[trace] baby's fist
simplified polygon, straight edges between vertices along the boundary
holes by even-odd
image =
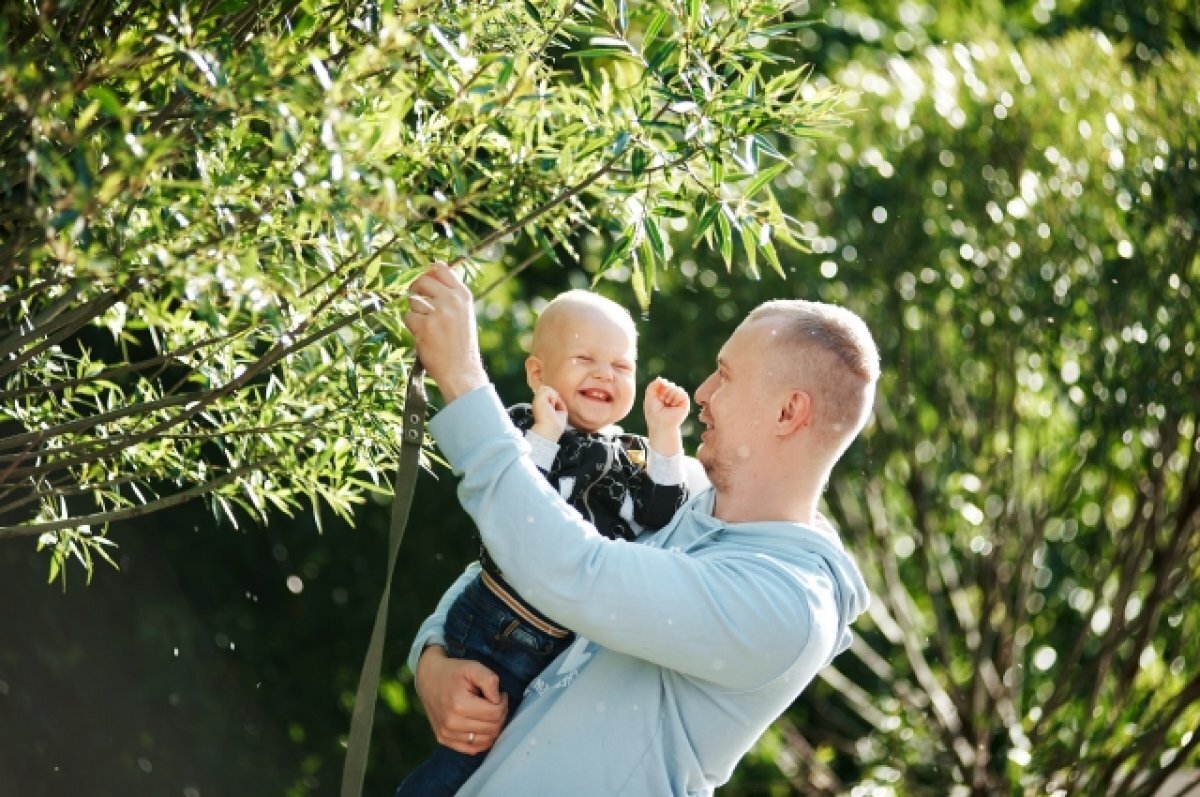
[[[543,438],[552,442],[558,442],[566,428],[568,416],[567,407],[560,395],[554,388],[543,384],[536,391],[532,401],[532,409],[534,421],[531,431]]]
[[[690,401],[687,391],[670,381],[658,376],[647,388],[644,403],[647,426],[660,428],[679,427],[686,418],[690,410]]]

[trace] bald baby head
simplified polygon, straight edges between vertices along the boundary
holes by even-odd
[[[535,355],[545,351],[548,346],[560,344],[566,332],[577,319],[589,317],[601,318],[619,327],[636,343],[637,331],[632,317],[622,306],[606,298],[584,290],[575,289],[559,294],[546,305],[539,316],[534,328],[532,351]]]

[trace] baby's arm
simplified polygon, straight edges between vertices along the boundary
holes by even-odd
[[[690,402],[687,392],[677,385],[659,376],[647,388],[644,400],[644,409],[650,447],[656,454],[669,458],[681,454],[683,450],[681,427],[690,410]]]
[[[647,468],[638,472],[629,483],[633,498],[635,520],[647,530],[658,530],[667,524],[688,496],[685,480],[681,426],[691,407],[686,391],[668,380],[657,378],[648,386],[644,401],[648,435]]]
[[[528,416],[523,409],[524,405],[519,405],[510,411],[510,415],[519,429],[526,429],[525,437],[530,446],[530,457],[539,470],[546,474],[551,472],[559,450],[559,442],[566,426],[566,408],[559,395],[553,388],[543,386],[536,391],[528,408]]]

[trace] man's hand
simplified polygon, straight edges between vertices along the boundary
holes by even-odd
[[[412,333],[416,352],[430,377],[434,379],[447,403],[489,382],[479,352],[472,295],[457,273],[444,263],[435,263],[412,283],[409,290],[409,312],[404,314],[403,321]]]
[[[534,422],[531,428],[532,432],[551,442],[557,443],[566,429],[568,414],[566,405],[557,391],[550,386],[542,385],[536,391],[532,401],[532,411]]]
[[[649,384],[646,390],[643,405],[647,425],[648,437],[651,447],[659,454],[669,457],[683,452],[680,428],[690,410],[690,401],[687,391],[666,379],[658,377]]]
[[[479,662],[449,657],[441,646],[429,646],[420,656],[415,675],[415,686],[438,742],[458,752],[474,755],[490,749],[503,727],[508,711],[508,697],[499,690],[499,677]]]

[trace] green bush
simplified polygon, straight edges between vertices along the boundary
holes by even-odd
[[[1200,259],[1200,98],[1195,91],[1196,56],[1170,52],[1151,67],[1100,35],[1075,34],[1055,43],[1003,44],[1000,36],[927,50],[920,57],[885,60],[886,71],[853,61],[835,79],[859,95],[847,141],[803,161],[784,179],[797,188],[793,201],[811,211],[813,290],[861,309],[880,340],[885,368],[874,425],[829,487],[828,505],[860,555],[876,596],[859,640],[782,727],[779,760],[827,794],[967,795],[971,794],[1150,795],[1176,770],[1196,765],[1200,714],[1200,437],[1197,426]]]

